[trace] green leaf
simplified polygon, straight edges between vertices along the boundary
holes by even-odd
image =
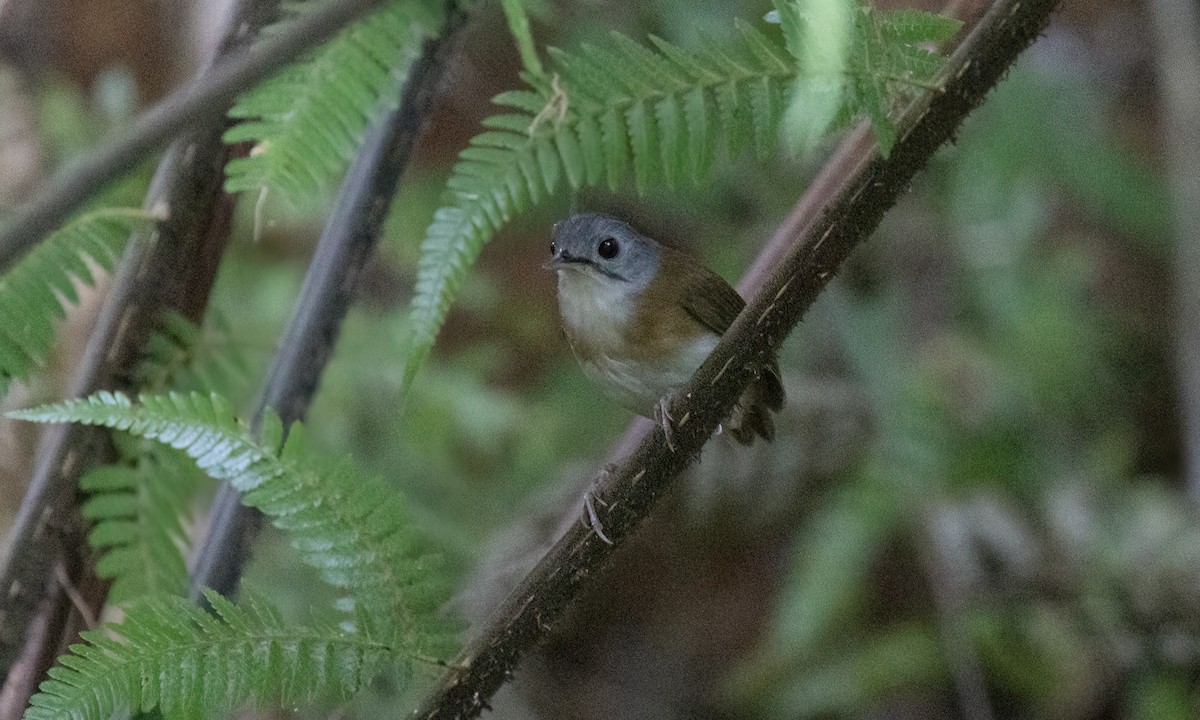
[[[121,461],[89,470],[80,481],[80,488],[91,495],[83,506],[83,514],[95,524],[88,537],[90,544],[103,553],[97,565],[98,576],[113,580],[107,600],[118,605],[152,594],[186,595],[188,586],[184,555],[187,538],[183,522],[206,478],[183,453],[151,442],[114,434]],[[148,340],[145,359],[137,374],[140,387],[161,391],[169,388],[194,389],[221,387],[230,395],[246,395],[250,376],[242,352],[229,342],[228,331],[216,315],[205,332],[178,314],[169,313],[161,319],[160,327]]]
[[[614,191],[627,181],[630,168],[638,192],[705,181],[711,173],[718,139],[724,136],[732,154],[742,154],[749,148],[761,158],[779,145],[779,127],[787,112],[788,142],[807,145],[824,136],[835,123],[870,117],[884,151],[894,142],[895,131],[887,117],[892,103],[935,78],[942,62],[923,47],[947,36],[958,23],[906,13],[892,21],[891,15],[862,8],[853,0],[819,0],[825,15],[804,11],[798,0],[778,2],[786,49],[747,23],[738,22],[735,36],[691,51],[653,37],[651,49],[615,32],[572,53],[550,48],[548,77],[525,73],[528,90],[504,92],[493,101],[514,110],[484,121],[488,130],[472,140],[447,183],[447,193],[426,232],[410,314],[412,341],[407,354],[403,385],[407,389],[432,348],[451,305],[482,248],[510,219],[558,191],[564,176],[571,187],[606,185]],[[844,31],[831,35],[826,16],[837,18]]]
[[[120,604],[154,594],[185,595],[187,590],[187,571],[181,549],[187,536],[180,517],[198,488],[201,477],[194,467],[177,453],[160,448],[141,448],[136,460],[93,468],[80,479],[80,489],[93,494],[82,506],[83,515],[95,524],[88,537],[89,543],[104,552],[97,565],[97,576],[114,580],[107,599],[111,603]]]
[[[306,60],[288,67],[274,78],[243,94],[228,116],[243,121],[225,132],[226,143],[253,142],[249,157],[232,160],[227,166],[227,191],[275,189],[296,206],[310,201],[344,172],[370,121],[383,111],[396,106],[407,70],[419,53],[424,39],[436,33],[441,25],[441,3],[429,1],[391,0],[381,9],[346,28]]]
[[[945,61],[929,49],[945,43],[956,34],[962,23],[954,19],[914,10],[881,12],[852,0],[779,0],[777,7],[788,50],[799,60],[799,72],[785,119],[786,141],[795,152],[810,149],[831,127],[865,117],[870,120],[882,152],[886,157],[896,140],[896,130],[890,118],[891,109],[900,101],[936,83]]]
[[[0,397],[6,393],[12,380],[26,379],[37,368],[42,366],[55,340],[54,329],[56,323],[65,317],[64,303],[78,303],[76,282],[89,287],[95,286],[94,265],[109,272],[129,237],[136,229],[150,227],[159,217],[142,210],[131,208],[103,208],[77,217],[31,251],[0,280]]]
[[[209,590],[205,595],[216,613],[215,617],[186,600],[172,596],[150,596],[129,609],[122,625],[109,624],[80,634],[86,643],[71,645],[71,654],[62,657],[31,701],[25,720],[108,720],[122,711],[149,712],[158,708],[166,719],[203,717],[219,710],[228,710],[248,701],[260,706],[293,705],[322,696],[349,696],[366,685],[387,658],[401,649],[377,639],[329,626],[307,627],[285,624],[276,608],[252,596],[239,607]]]
[[[526,11],[525,0],[501,0],[501,5],[505,15],[509,28],[517,42],[522,62],[526,70],[536,75],[544,75],[544,69],[534,46],[529,20]]]
[[[964,24],[958,19],[937,14],[909,9],[901,9],[877,15],[877,27],[881,34],[881,41],[888,44],[894,43],[912,48],[928,45],[939,45],[952,40]]]
[[[164,392],[171,389],[186,391],[207,391],[218,390],[228,396],[246,396],[252,392],[250,364],[245,348],[234,340],[227,322],[219,313],[210,312],[203,329],[177,313],[169,312],[161,319],[158,330],[147,340],[146,357],[137,374],[139,387],[148,392]]]
[[[851,53],[856,49],[853,34],[858,3],[846,0],[782,0],[776,4],[788,50],[799,62],[799,70],[784,120],[787,131],[785,138],[794,153],[808,152],[825,136],[842,109],[848,86],[846,82]]]
[[[254,439],[221,396],[193,394],[143,395],[137,405],[121,393],[100,392],[92,397],[10,413],[11,417],[38,422],[72,422],[114,428],[168,445],[189,455],[211,478],[227,481],[243,495],[243,502],[262,511],[275,526],[289,533],[303,560],[318,570],[325,582],[354,596],[348,607],[359,607],[371,626],[416,644],[446,641],[436,617],[440,589],[433,586],[429,567],[435,560],[421,549],[425,544],[413,526],[407,507],[395,491],[372,479],[355,476],[344,464],[333,466],[307,450],[302,425],[294,424],[282,448]],[[277,437],[278,430],[263,432],[268,441]]]

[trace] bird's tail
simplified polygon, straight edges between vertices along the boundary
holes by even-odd
[[[735,440],[744,445],[751,445],[757,436],[769,442],[774,439],[775,431],[772,414],[782,409],[785,399],[785,393],[780,376],[777,362],[773,361],[761,369],[758,376],[747,388],[727,420],[723,423],[723,427]]]

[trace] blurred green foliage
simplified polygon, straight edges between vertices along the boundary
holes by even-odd
[[[1200,707],[1193,679],[1200,665],[1200,563],[1193,561],[1200,549],[1195,506],[1162,475],[1173,470],[1138,452],[1148,431],[1138,398],[1149,384],[1170,384],[1164,363],[1171,337],[1150,335],[1126,302],[1132,292],[1166,293],[1158,285],[1140,289],[1120,265],[1125,258],[1166,265],[1166,196],[1162,181],[1115,141],[1097,93],[1080,67],[1040,57],[1023,62],[967,124],[954,148],[943,153],[858,258],[854,289],[838,288],[818,304],[817,312],[833,312],[849,365],[869,397],[875,432],[873,449],[846,485],[809,517],[796,541],[794,568],[781,600],[775,629],[726,690],[734,708],[757,707],[756,717],[845,717],[886,710],[890,700],[920,692],[954,706],[956,658],[938,634],[961,633],[978,668],[997,717],[1195,717]],[[935,598],[897,608],[872,585],[898,543]]]

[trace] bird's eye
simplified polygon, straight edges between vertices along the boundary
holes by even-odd
[[[600,242],[597,249],[599,255],[604,259],[611,259],[617,256],[619,249],[617,241],[611,237],[607,237]]]

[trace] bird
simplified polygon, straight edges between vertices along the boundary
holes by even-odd
[[[691,378],[745,306],[745,300],[725,280],[684,251],[663,244],[637,231],[629,223],[610,215],[588,212],[575,214],[555,224],[552,231],[551,258],[544,266],[556,272],[559,309],[566,337],[585,374],[613,401],[639,415],[653,419],[662,427],[669,447],[674,448],[668,407],[673,393]],[[770,442],[776,434],[772,414],[782,409],[786,397],[775,357],[761,367],[720,428],[745,446],[760,437]]]

